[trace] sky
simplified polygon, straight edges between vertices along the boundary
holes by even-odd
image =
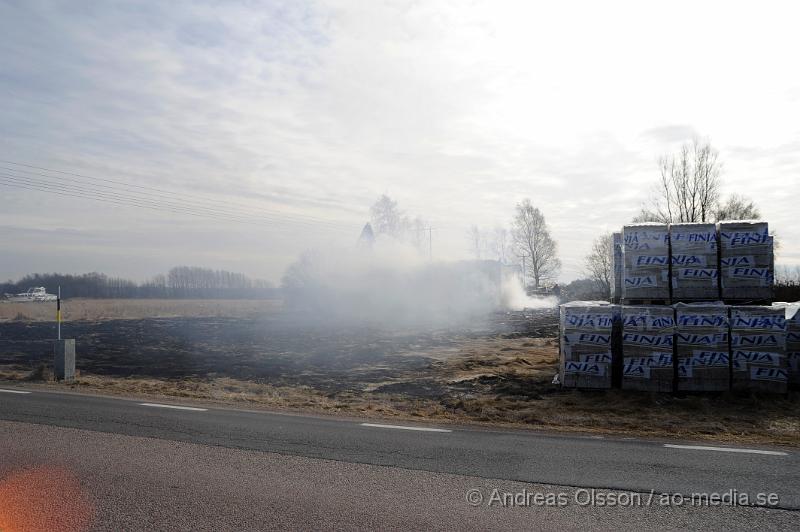
[[[684,2],[330,1],[58,2],[0,1],[0,177],[48,175],[68,184],[85,175],[128,185],[128,189],[241,212],[239,221],[153,210],[0,185],[0,279],[17,278],[29,272],[101,272],[143,280],[180,263],[226,269],[277,282],[287,265],[308,248],[353,246],[376,198],[388,193],[407,214],[430,220],[434,258],[456,259],[469,257],[468,227],[508,226],[516,203],[528,197],[542,211],[559,246],[562,282],[581,277],[593,239],[630,221],[651,194],[658,175],[657,159],[695,138],[709,139],[723,162],[723,194],[738,193],[753,199],[782,242],[778,264],[800,265],[800,231],[796,205],[800,184],[800,70],[797,66],[800,8],[791,2]]]

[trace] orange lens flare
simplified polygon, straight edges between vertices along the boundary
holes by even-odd
[[[39,466],[15,471],[0,480],[0,532],[52,531],[57,530],[76,532],[87,530],[91,522],[94,512],[93,505],[83,490],[77,477],[70,471],[62,467]]]

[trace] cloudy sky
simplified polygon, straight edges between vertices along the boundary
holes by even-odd
[[[515,203],[527,197],[543,211],[560,246],[564,281],[581,276],[583,258],[596,234],[618,228],[636,214],[657,179],[657,157],[694,137],[710,138],[724,162],[724,192],[752,197],[783,242],[780,263],[800,265],[800,226],[796,209],[800,188],[800,87],[798,11],[791,3],[685,2],[573,2],[437,1],[49,2],[0,0],[0,160],[0,182],[28,183],[45,175],[66,187],[82,179],[74,174],[106,179],[109,194],[121,194],[118,182],[134,192],[237,211],[245,222],[140,208],[16,187],[0,186],[0,278],[15,278],[31,271],[103,272],[143,279],[179,263],[225,268],[276,281],[297,252],[317,246],[352,246],[374,200],[384,192],[397,200],[405,212],[432,220],[434,255],[443,259],[468,256],[467,227],[507,225]]]

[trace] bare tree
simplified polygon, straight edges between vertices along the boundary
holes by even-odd
[[[800,300],[800,266],[780,266],[776,265],[775,270],[775,296],[778,301],[795,301]]]
[[[497,226],[493,231],[490,238],[489,247],[497,260],[503,264],[508,264],[512,254],[510,247],[511,247],[511,240],[509,232],[506,228]]]
[[[309,250],[300,254],[297,260],[288,266],[281,280],[281,288],[286,295],[294,295],[300,292],[316,288],[318,284],[319,272],[323,262],[320,252],[315,250]]]
[[[478,226],[472,225],[468,231],[468,237],[471,253],[476,260],[480,260],[482,257],[482,253],[484,246],[484,237],[483,233]]]
[[[610,298],[611,284],[613,273],[613,237],[609,232],[596,238],[592,246],[590,253],[585,257],[585,263],[588,277],[596,282],[598,286],[606,298]]]
[[[750,220],[760,218],[760,212],[753,201],[740,195],[734,194],[729,197],[727,201],[718,205],[715,211],[715,217],[717,221],[724,220]]]
[[[428,225],[424,220],[419,217],[412,219],[403,216],[403,222],[404,230],[411,244],[419,251],[428,250],[429,241],[427,237]]]
[[[800,265],[793,266],[783,265],[776,265],[775,270],[775,283],[781,285],[793,285],[800,286]]]
[[[471,254],[476,260],[485,259],[491,259],[495,260],[507,265],[514,255],[512,248],[511,237],[508,230],[504,227],[498,226],[491,230],[484,229],[478,226],[474,225],[467,230],[467,238]]]
[[[650,202],[650,206],[645,206],[632,221],[636,222],[680,223],[685,222],[712,222],[727,220],[757,219],[761,214],[753,201],[743,196],[735,194],[723,201],[720,194],[722,164],[719,160],[718,153],[708,142],[695,140],[692,144],[685,143],[676,154],[668,154],[659,159],[660,175],[654,196]]]
[[[659,159],[660,176],[656,193],[650,208],[645,207],[635,221],[656,221],[664,223],[693,222],[704,222],[712,220],[719,198],[721,164],[718,159],[718,151],[712,147],[708,141],[703,142],[696,140],[691,144],[687,143],[682,146],[677,154],[665,155]]]
[[[376,237],[383,235],[411,244],[421,252],[428,250],[429,240],[426,235],[430,228],[429,223],[418,216],[411,218],[398,208],[398,203],[386,195],[381,195],[370,208],[371,226]]]
[[[552,238],[544,217],[540,210],[532,205],[528,198],[516,205],[516,213],[512,222],[512,239],[518,255],[526,258],[526,275],[533,279],[535,288],[539,288],[542,281],[554,278],[560,270],[561,263],[557,256],[557,244]]]
[[[403,216],[401,211],[399,210],[397,202],[384,194],[374,203],[370,209],[371,221],[373,231],[378,235],[385,234],[394,237],[400,237],[402,230]]]

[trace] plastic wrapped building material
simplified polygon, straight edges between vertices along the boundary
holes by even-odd
[[[673,346],[674,342],[674,309],[670,306],[623,306],[621,310],[622,330],[622,353],[623,359],[622,388],[658,392],[673,392],[674,380]]]
[[[756,301],[771,302],[773,296],[774,272],[773,239],[769,234],[768,223],[757,221],[719,222],[720,266],[721,297],[727,301]]]
[[[676,357],[678,372],[677,387],[679,391],[726,391],[730,389],[731,368],[729,338],[729,311],[725,304],[675,304],[676,322]]]
[[[623,254],[622,233],[620,232],[616,232],[612,234],[612,265],[611,288],[611,297],[613,303],[618,303],[622,295]]]
[[[786,322],[786,351],[789,385],[796,387],[800,387],[800,302],[792,303],[776,303],[772,306],[783,309]]]
[[[611,388],[613,368],[615,357],[612,347],[612,331],[619,321],[619,306],[597,301],[576,301],[560,305],[560,371],[562,386],[568,388]]]
[[[787,392],[788,376],[788,366],[786,354],[786,327],[785,310],[775,306],[731,306],[730,311],[731,351],[732,361],[732,386],[734,390],[752,390],[777,393]]]
[[[623,247],[622,299],[628,302],[640,300],[645,301],[658,301],[669,302],[670,293],[669,284],[669,232],[667,224],[643,223],[624,226],[622,231]]]
[[[718,238],[716,225],[711,223],[683,223],[670,225],[672,302],[711,301],[719,299]]]

